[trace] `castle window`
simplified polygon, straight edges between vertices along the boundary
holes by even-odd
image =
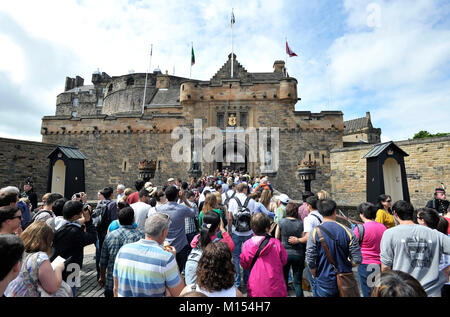
[[[74,90],[74,93],[77,94],[80,92],[80,88],[76,87]]]
[[[103,103],[103,98],[99,98],[97,103],[97,107],[102,107]]]
[[[111,92],[113,88],[113,86],[111,83],[108,87],[108,92]]]
[[[106,92],[106,88],[102,88],[102,94],[104,95]]]
[[[217,125],[219,128],[223,128],[224,126],[224,114],[222,113],[218,113],[217,116]]]
[[[73,103],[73,107],[78,107],[79,99],[78,98],[74,98]]]
[[[126,84],[127,87],[130,86],[134,85],[134,78],[131,77],[127,79]]]
[[[241,113],[240,116],[240,126],[246,128],[248,124],[247,119],[247,113]]]
[[[322,164],[325,164],[325,156],[326,155],[322,154]]]
[[[75,111],[73,112],[72,113],[72,117],[77,117],[77,112]]]

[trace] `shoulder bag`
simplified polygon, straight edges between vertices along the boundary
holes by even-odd
[[[322,234],[319,226],[316,227],[319,238],[320,241],[329,261],[333,267],[336,274],[337,281],[337,285],[339,290],[340,297],[360,297],[360,294],[357,282],[354,276],[353,272],[339,273],[334,260],[330,253],[330,252]]]

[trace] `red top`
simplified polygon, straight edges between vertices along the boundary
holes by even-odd
[[[449,224],[448,228],[448,232],[447,232],[450,236],[450,218],[448,217],[444,217],[447,221]]]
[[[139,192],[135,192],[131,194],[130,195],[127,199],[127,203],[130,205],[139,201]]]

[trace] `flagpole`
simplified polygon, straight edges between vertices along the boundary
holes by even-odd
[[[193,42],[191,42],[191,56],[190,71],[190,77],[189,77],[191,80],[192,66],[192,56],[193,46]]]
[[[145,83],[144,90],[144,94],[142,108],[142,114],[144,114],[145,104],[146,96],[146,92],[147,82],[149,70],[151,68],[152,52],[152,45],[151,43],[151,47],[150,58],[149,65],[147,69]]]
[[[233,24],[234,24],[232,21],[231,26],[232,40],[232,44],[231,61],[231,78],[233,78],[234,58],[233,59],[234,49],[234,37],[233,39],[234,34],[233,29]],[[233,7],[232,9],[232,19],[234,18]]]
[[[285,69],[285,73],[286,71],[285,75],[287,78],[287,61],[289,56],[288,55],[287,48],[286,50],[287,42],[287,37],[285,37],[285,48],[286,54]]]

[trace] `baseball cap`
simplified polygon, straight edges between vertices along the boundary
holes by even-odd
[[[278,196],[277,199],[281,201],[281,202],[286,204],[289,203],[290,199],[286,194],[282,194]]]
[[[175,181],[175,179],[174,178],[170,178],[166,181],[171,182]]]

